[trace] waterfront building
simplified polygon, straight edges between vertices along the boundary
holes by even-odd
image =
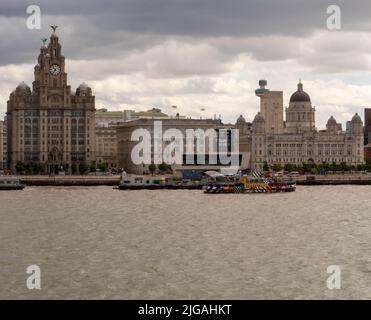
[[[109,111],[104,108],[97,110],[95,116],[96,130],[96,160],[97,164],[106,164],[108,168],[113,169],[117,168],[118,164],[117,149],[117,135],[116,128],[119,124],[139,119],[162,119],[170,117],[161,111],[161,109],[155,108],[149,109],[151,110],[137,112],[132,110],[114,111]]]
[[[365,153],[365,159],[368,163],[369,162],[371,161],[371,143],[370,143],[366,145],[365,145],[364,149]]]
[[[4,163],[5,157],[6,152],[4,152],[4,142],[6,139],[6,135],[4,135],[4,121],[0,121],[0,170],[3,170],[4,168]]]
[[[96,135],[95,133],[96,141],[96,161],[97,165],[102,164],[106,164],[108,169],[113,169],[117,168],[118,163],[117,154],[117,141],[116,124],[112,123],[107,124],[102,124],[96,125]]]
[[[172,170],[175,176],[181,176],[185,178],[198,176],[203,172],[209,170],[221,170],[227,167],[219,162],[214,164],[210,162],[208,156],[209,151],[207,139],[204,140],[205,154],[205,163],[198,163],[195,156],[193,164],[189,164],[187,152],[187,138],[186,129],[193,129],[195,130],[200,129],[206,131],[210,129],[214,129],[218,136],[219,129],[226,129],[228,133],[235,126],[225,125],[218,119],[199,119],[161,118],[162,130],[164,132],[168,129],[175,129],[179,130],[184,138],[183,144],[184,148],[183,153],[183,160],[182,164],[178,164],[172,165]],[[139,142],[131,140],[132,133],[137,129],[145,129],[152,134],[151,137],[152,142],[151,153],[152,161],[158,152],[155,148],[155,140],[160,138],[153,135],[155,119],[139,119],[121,124],[117,126],[118,145],[118,157],[119,167],[124,169],[127,173],[144,174],[149,173],[148,163],[139,165],[133,163],[132,158],[132,150]],[[247,155],[242,155],[240,150],[240,161],[247,158]],[[161,150],[165,150],[166,142],[162,142]],[[228,141],[230,142],[230,137]]]
[[[283,132],[283,114],[282,110],[283,102],[283,91],[271,91],[266,88],[267,84],[267,80],[260,80],[259,83],[260,88],[255,91],[256,96],[260,97],[260,111],[265,120],[265,132],[270,133],[278,133],[278,134]]]
[[[169,116],[161,111],[161,109],[155,108],[145,111],[139,111],[137,112],[133,110],[110,110],[110,111],[105,108],[101,108],[96,111],[95,116],[96,125],[99,126],[103,125],[104,126],[125,122],[138,119],[153,119],[168,118]]]
[[[73,94],[69,85],[68,85],[65,60],[59,40],[54,28],[48,45],[43,42],[34,71],[34,80],[31,89],[24,81],[11,93],[7,106],[8,154],[8,165],[11,170],[15,170],[17,162],[42,164],[47,171],[51,172],[63,167],[65,171],[70,171],[82,164],[90,164],[95,162],[95,98],[92,93],[92,89],[86,84],[82,83]]]
[[[364,164],[364,153],[363,149],[364,139],[363,122],[357,113],[347,125],[347,130],[342,130],[342,127],[333,116],[330,117],[324,130],[317,130],[315,123],[315,113],[316,109],[312,104],[310,96],[303,89],[303,84],[299,82],[297,91],[292,94],[288,106],[285,110],[286,116],[283,122],[283,102],[279,93],[273,94],[276,98],[272,103],[271,92],[265,88],[266,82],[260,81],[260,87],[256,92],[257,96],[261,98],[260,110],[254,119],[251,129],[244,134],[244,139],[251,142],[251,149],[250,168],[261,170],[267,164],[272,167],[275,163],[283,166],[287,164],[300,165],[304,163],[340,163],[345,162],[351,165]]]
[[[365,145],[370,144],[371,144],[371,108],[365,108],[365,112],[364,116],[365,122]]]

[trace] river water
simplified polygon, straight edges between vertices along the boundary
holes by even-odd
[[[274,194],[207,195],[198,190],[121,191],[106,187],[29,187],[22,191],[0,192],[0,299],[29,299],[177,299],[317,299],[371,298],[371,186],[325,186],[299,187],[295,193]],[[29,265],[38,265],[41,270],[41,290],[29,290],[26,286],[26,270]],[[339,265],[341,272],[341,290],[329,290],[326,285],[327,269],[331,265]]]

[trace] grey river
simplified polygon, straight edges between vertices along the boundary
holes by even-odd
[[[327,186],[299,187],[295,193],[276,194],[207,195],[198,190],[121,191],[106,187],[29,187],[22,191],[0,191],[0,299],[101,299],[313,299],[317,298],[334,299],[371,299],[371,186]],[[326,285],[327,269],[331,264],[341,267],[341,290],[329,290]],[[38,265],[41,270],[41,290],[29,290],[26,286],[28,265]]]

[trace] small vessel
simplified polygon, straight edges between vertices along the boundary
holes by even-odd
[[[3,175],[4,176],[0,176],[0,190],[21,190],[25,188],[25,185],[21,183],[20,179],[16,177],[7,176]]]
[[[201,183],[197,181],[192,181],[185,179],[179,180],[172,177],[154,177],[128,174],[124,172],[121,177],[118,189],[123,190],[138,190],[147,189],[151,190],[162,189],[201,189],[202,187]]]
[[[125,173],[121,175],[121,179],[119,185],[119,189],[122,190],[126,190],[145,189],[160,189],[163,183],[162,180],[153,178],[148,178],[143,176],[137,175],[130,175]]]
[[[217,193],[267,193],[288,192],[292,192],[296,190],[296,183],[291,177],[275,177],[271,174],[266,175],[257,171],[246,169],[247,170],[242,170],[237,174],[233,176],[226,176],[214,171],[209,171],[205,173],[207,177],[204,181],[203,186],[204,192],[212,194]]]

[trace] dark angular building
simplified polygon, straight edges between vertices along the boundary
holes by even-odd
[[[371,108],[365,108],[365,145],[366,145],[371,143]]]

